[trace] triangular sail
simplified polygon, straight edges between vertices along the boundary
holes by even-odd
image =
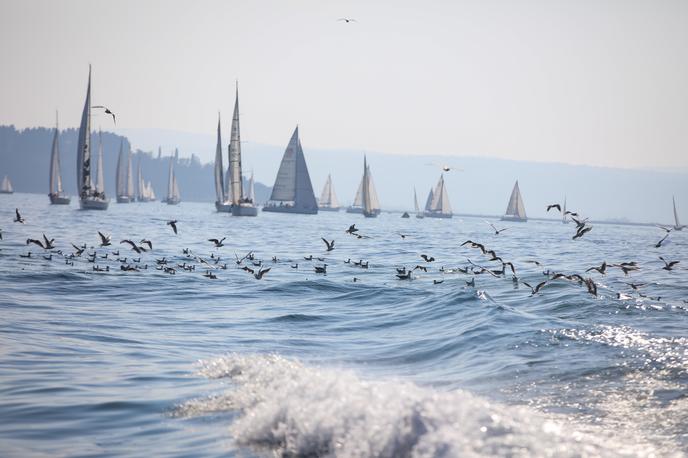
[[[57,121],[53,139],[50,170],[50,194],[62,194],[63,191],[61,178],[59,154],[59,129]]]
[[[328,178],[327,179],[320,198],[320,206],[325,207],[336,208],[340,207],[338,201],[332,185],[331,175],[328,174]]]
[[[79,131],[77,147],[77,189],[80,195],[86,196],[92,191],[91,170],[90,122],[91,104],[91,67],[89,64],[89,73],[87,89],[87,93],[83,110]]]
[[[129,198],[133,201],[134,197],[135,197],[134,190],[133,169],[132,164],[132,156],[131,147],[130,144],[128,149],[127,170],[127,194]]]
[[[254,179],[254,175],[252,171],[249,181],[248,186],[247,199],[251,202],[255,202],[255,192]]]
[[[271,195],[270,200],[275,201],[286,202],[290,201],[292,202],[296,200],[296,160],[298,145],[298,126],[294,132],[284,153]]]
[[[363,209],[364,213],[371,213],[373,209],[372,208],[372,200],[370,190],[370,186],[369,169],[367,165],[367,160],[364,154],[364,165],[363,186],[362,193]]]
[[[13,192],[13,188],[10,180],[8,176],[4,176],[1,187],[0,188],[3,192],[7,192],[9,193]]]
[[[243,194],[242,183],[241,160],[241,147],[240,132],[239,117],[238,94],[238,88],[237,88],[231,129],[231,133],[229,149],[229,165],[231,184],[232,203],[236,205],[240,204]]]
[[[451,214],[452,211],[443,177],[442,174],[432,195],[433,197],[431,203],[431,211],[443,214]]]
[[[221,129],[220,118],[218,114],[217,139],[214,172],[216,196],[216,202],[222,203],[226,201],[224,179],[223,174],[222,151]]]
[[[434,192],[432,188],[431,188],[428,195],[424,209],[426,210],[424,211],[430,211],[432,208],[432,203],[434,196]]]
[[[116,170],[116,194],[118,197],[126,195],[127,177],[127,173],[126,164],[127,159],[125,157],[123,139],[121,139]]]
[[[680,227],[681,226],[679,220],[676,207],[675,201],[675,197],[673,195],[672,197],[673,205],[673,209],[675,220],[675,225],[676,227]]]
[[[102,143],[102,135],[99,130],[98,158],[96,177],[95,189],[97,193],[103,194],[105,189],[104,180],[103,148]]]
[[[147,197],[146,194],[145,184],[143,179],[141,165],[141,158],[139,157],[137,165],[137,185],[138,195],[137,197],[139,201],[143,201]]]
[[[523,202],[521,197],[520,190],[518,185],[518,181],[516,181],[508,204],[507,209],[505,214],[509,216],[513,216],[519,218],[524,219],[526,218],[526,214]]]
[[[173,174],[173,199],[175,200],[179,200],[180,198],[180,193],[177,181],[176,174]]]
[[[367,178],[368,176],[368,190],[370,197],[370,202],[371,210],[374,211],[380,210],[380,205],[378,197],[374,183],[372,177],[370,170],[370,166],[368,164]]]
[[[170,159],[168,175],[168,184],[167,199],[169,200],[173,197],[174,193],[174,168],[173,170],[174,163],[174,159],[172,156]]]
[[[420,214],[420,210],[418,202],[417,195],[415,187],[414,188],[414,206],[416,214]]]
[[[298,137],[298,127],[296,128],[297,136],[297,143],[295,167],[296,174],[295,193],[295,207],[305,209],[317,209],[317,203],[310,178],[309,173],[300,141]]]
[[[355,207],[361,207],[363,206],[362,193],[363,189],[364,177],[362,177],[362,178],[356,193],[353,205]]]

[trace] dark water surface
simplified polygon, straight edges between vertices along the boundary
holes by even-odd
[[[260,213],[257,218],[237,218],[215,213],[212,204],[183,203],[176,208],[158,203],[117,205],[102,213],[48,205],[46,196],[19,194],[0,197],[0,419],[1,456],[216,456],[220,455],[455,456],[493,455],[510,456],[683,456],[688,446],[688,231],[673,233],[659,250],[653,247],[662,234],[658,228],[598,225],[580,240],[572,241],[575,226],[552,222],[496,223],[511,228],[497,237],[481,218],[415,219],[387,213],[374,220],[339,212],[309,216]],[[466,286],[469,275],[437,271],[469,265],[467,261],[498,268],[477,250],[458,246],[467,239],[479,241],[515,265],[518,277],[534,285],[546,279],[542,270],[580,273],[603,262],[637,261],[641,269],[625,277],[619,269],[587,273],[598,283],[599,297],[594,297],[578,284],[560,280],[550,282],[535,296],[508,276],[476,275],[475,288]],[[141,255],[142,272],[122,272],[115,255],[95,262],[111,272],[95,273],[85,254],[70,267],[58,253],[48,262],[38,246],[25,244],[27,237],[38,238],[45,232],[65,254],[74,251],[69,243],[94,245],[98,257],[119,249],[121,257],[139,257],[119,240],[151,238],[154,250]],[[233,258],[251,250],[272,269],[261,281],[237,267]],[[219,254],[228,269],[212,269],[218,279],[205,279],[203,264],[182,254],[184,247],[216,267],[210,254]],[[197,271],[168,274],[155,269],[155,260],[165,257],[173,264],[194,263]],[[428,265],[413,281],[397,281],[394,268]],[[328,275],[316,274],[304,255],[324,256]],[[112,235],[113,247],[98,248],[98,229]],[[368,238],[357,239],[343,233],[353,221]],[[658,256],[681,261],[673,272],[664,270]],[[227,236],[224,247],[214,250],[206,238]],[[326,254],[321,237],[336,240],[336,250]],[[12,223],[15,206],[21,209],[27,224]],[[370,261],[368,270],[343,262],[347,259]],[[175,236],[165,221],[179,219],[179,235]],[[644,283],[641,297],[626,282]],[[422,263],[421,252],[436,257],[435,263]],[[19,258],[29,250],[34,258]]]

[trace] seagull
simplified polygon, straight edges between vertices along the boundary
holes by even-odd
[[[321,238],[324,243],[326,244],[327,250],[328,252],[334,250],[335,239],[330,242],[324,238]]]
[[[669,232],[667,232],[665,236],[655,244],[655,248],[659,248],[661,247],[663,242],[669,237]]]
[[[442,165],[433,163],[429,163],[425,165],[440,167],[442,171],[447,172],[451,171],[452,170],[457,170],[461,171],[463,169],[458,169],[455,167],[448,165],[444,164]]]
[[[434,257],[423,254],[421,254],[420,257],[425,261],[429,263],[435,261],[435,259]]]
[[[349,228],[344,232],[346,233],[354,235],[358,230],[355,226],[355,224],[353,224],[349,226]]]
[[[337,19],[337,22],[342,22],[342,21],[346,22],[346,23],[357,22],[355,19],[351,18],[343,18],[345,17]]]
[[[76,250],[75,252],[77,257],[80,257],[85,249],[85,247],[83,248],[78,247],[72,243],[72,245],[75,249]]]
[[[25,223],[25,221],[21,215],[18,209],[18,208],[15,209],[16,217],[13,222],[17,222],[23,224]]]
[[[166,224],[171,226],[175,234],[179,233],[178,232],[177,227],[177,225],[176,225],[178,221],[176,220],[171,220],[173,221],[168,221]]]
[[[488,221],[485,220],[485,224],[486,223],[491,226],[494,231],[495,231],[495,235],[499,235],[500,233],[509,229],[509,227],[508,227],[501,229],[498,230],[493,224]]]
[[[140,254],[143,250],[143,252],[147,251],[142,247],[138,247],[133,241],[129,240],[123,240],[119,243],[121,244],[125,244],[123,243],[129,244],[132,250],[133,250],[138,254]]]
[[[422,265],[417,265],[412,269],[414,270],[418,269],[424,271],[422,272],[427,272],[427,267],[421,266]]]
[[[665,265],[665,266],[661,268],[668,271],[673,270],[672,267],[680,262],[678,261],[671,261],[667,262],[664,258],[660,256],[659,259],[663,261]]]
[[[577,232],[572,238],[574,240],[581,237],[588,232],[592,230],[592,227],[590,226],[583,226],[585,227],[580,227]]]
[[[113,122],[116,126],[116,118],[114,113],[108,108],[104,106],[92,106],[92,108],[99,108],[104,109],[106,114],[110,114],[113,118]]]
[[[217,248],[224,246],[223,242],[226,238],[227,237],[223,237],[223,238],[219,240],[214,238],[208,239],[208,241],[213,243],[216,249]]]
[[[111,244],[111,237],[110,235],[106,235],[98,231],[98,233],[101,239],[101,243],[100,245],[101,247],[110,246]]]
[[[433,284],[438,285],[436,284],[440,284],[444,282],[444,280],[440,280],[434,279],[433,282]]]
[[[604,275],[606,274],[606,271],[607,265],[605,260],[599,267],[593,267],[589,268],[584,272],[588,272],[594,270],[595,270]]]
[[[584,282],[587,288],[588,292],[589,293],[594,296],[597,297],[597,286],[591,278],[589,278],[584,280]]]
[[[533,288],[530,284],[526,282],[522,282],[522,283],[530,288],[532,292],[531,295],[532,296],[539,292],[540,289],[546,285],[547,281],[544,281],[538,284]]]
[[[560,212],[561,212],[561,208],[560,204],[550,204],[549,206],[548,204],[546,211],[548,212],[551,210],[549,209],[555,208]]]
[[[254,277],[258,280],[262,279],[263,275],[270,271],[271,269],[269,266],[268,268],[262,269],[259,270],[259,272],[254,274]]]
[[[587,219],[579,220],[573,217],[572,216],[572,220],[576,223],[577,229],[578,230],[584,227],[586,227],[585,226]]]
[[[42,241],[34,239],[28,238],[26,241],[26,245],[30,245],[28,244],[33,243],[35,244],[43,249],[47,249],[46,248],[43,244]]]
[[[639,284],[633,283],[625,283],[629,286],[634,290],[638,290],[641,287],[645,285],[646,284],[640,283]]]
[[[326,274],[326,270],[327,264],[323,264],[323,266],[314,266],[314,269],[315,273],[321,273]]]
[[[152,243],[151,241],[146,239],[141,239],[139,243],[143,244],[147,244],[148,245],[150,250],[152,250]]]

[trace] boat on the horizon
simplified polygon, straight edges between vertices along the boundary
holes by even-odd
[[[124,151],[124,139],[121,139],[118,159],[116,171],[116,195],[117,203],[130,203],[135,201],[133,178],[132,169],[131,148],[129,144],[126,155]]]
[[[14,190],[10,180],[7,175],[5,175],[0,186],[0,194],[13,194]]]
[[[426,209],[425,216],[433,218],[452,218],[453,214],[445,184],[442,173],[434,191],[431,190],[431,194],[432,198],[429,202],[429,208]]]
[[[331,176],[329,173],[326,182],[321,195],[318,207],[319,211],[329,211],[338,212],[340,209],[339,203],[337,198],[332,184]]]
[[[229,166],[231,206],[232,216],[257,216],[258,210],[253,201],[253,197],[244,193],[242,167],[242,161],[240,131],[238,95],[238,83],[236,89],[234,112],[233,116],[230,135],[230,142],[228,151],[229,159]],[[219,127],[218,129],[218,140],[219,138]]]
[[[140,156],[138,160],[137,171],[137,182],[138,194],[136,200],[143,203],[150,202],[155,200],[155,195],[152,189],[150,182],[145,182],[143,175],[141,163],[141,160]]]
[[[346,212],[359,214],[364,212],[364,208],[365,204],[364,199],[364,189],[366,189],[370,198],[370,216],[377,216],[380,212],[380,205],[370,170],[364,155],[364,173],[356,193],[353,204],[347,208]]]
[[[49,187],[49,196],[51,204],[56,205],[69,205],[71,200],[69,197],[64,194],[61,175],[60,164],[59,141],[59,125],[56,112],[56,125],[52,145],[50,168]]]
[[[87,92],[78,134],[77,153],[77,190],[79,191],[80,207],[83,210],[107,210],[109,204],[109,200],[104,191],[102,176],[103,170],[102,147],[102,142],[99,149],[98,176],[97,187],[92,178],[92,174],[91,129],[91,67],[89,64],[89,74],[88,79]]]
[[[416,217],[416,218],[420,219],[424,218],[424,214],[423,213],[420,209],[418,202],[416,189],[414,185],[414,206]]]
[[[567,212],[566,208],[567,204],[566,200],[566,196],[565,195],[562,212],[562,223],[564,224],[568,224],[569,222],[567,215],[566,211]]]
[[[229,176],[225,177],[222,159],[221,121],[220,115],[218,112],[217,138],[216,153],[214,167],[214,176],[216,195],[215,208],[219,212],[231,213],[232,203],[227,195],[229,190],[225,183],[229,181]]]
[[[176,154],[170,158],[168,177],[168,189],[166,198],[161,202],[171,205],[176,205],[181,202],[181,198],[177,181],[176,174],[174,168],[174,162],[177,155]]]
[[[527,218],[517,179],[512,191],[505,214],[501,218],[502,221],[527,222]]]
[[[675,198],[676,197],[672,196],[673,207],[673,211],[675,220],[675,225],[674,223],[673,229],[677,231],[682,231],[686,226],[680,224],[678,216],[676,207]]]
[[[377,217],[380,212],[379,205],[376,194],[373,194],[372,179],[369,166],[368,167],[366,157],[364,154],[364,169],[362,193],[363,215],[367,218]]]
[[[318,207],[299,137],[299,130],[298,125],[294,131],[283,156],[272,191],[269,202],[263,207],[263,211],[270,212],[307,214],[318,214]]]

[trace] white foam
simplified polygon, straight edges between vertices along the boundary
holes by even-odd
[[[597,456],[638,455],[638,451],[615,444],[610,437],[601,437],[575,429],[563,421],[554,421],[531,409],[497,404],[463,391],[444,392],[399,381],[365,381],[351,371],[307,366],[297,361],[274,355],[231,355],[202,363],[200,373],[209,378],[228,378],[232,383],[231,389],[221,396],[191,401],[180,408],[179,412],[185,415],[196,415],[224,410],[236,411],[238,415],[229,428],[238,445],[263,448],[282,456],[395,457],[512,456]]]

